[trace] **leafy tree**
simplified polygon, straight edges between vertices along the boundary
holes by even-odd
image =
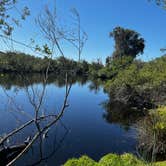
[[[146,42],[144,40],[141,36],[140,38],[140,34],[134,31],[129,29],[125,29],[121,27],[117,27],[110,33],[110,37],[113,37],[115,41],[115,50],[113,54],[113,59],[116,58],[122,58],[124,56],[130,56],[134,59],[139,53],[143,54],[144,49],[145,45],[144,43]]]
[[[17,1],[18,0],[1,0],[0,3],[0,31],[4,34],[8,36],[10,36],[14,28],[14,25],[19,25],[19,21],[20,19],[25,20],[26,18],[26,16],[30,15],[30,11],[29,11],[28,7],[24,7],[23,9],[17,9],[15,5],[16,5]],[[12,16],[10,13],[10,12],[13,8],[15,10],[19,13],[19,17],[21,18],[16,18],[16,16]]]

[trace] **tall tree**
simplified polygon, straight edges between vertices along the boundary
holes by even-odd
[[[121,58],[125,56],[130,56],[134,59],[138,54],[143,54],[143,53],[145,46],[145,42],[143,38],[139,36],[141,35],[140,34],[134,31],[129,29],[125,29],[121,27],[115,27],[111,33],[110,32],[110,37],[113,37],[115,41],[115,50],[113,54],[113,58]]]

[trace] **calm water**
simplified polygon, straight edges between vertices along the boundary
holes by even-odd
[[[78,157],[85,154],[98,161],[103,155],[111,152],[121,154],[125,152],[130,152],[135,153],[136,142],[135,135],[135,131],[133,127],[129,125],[127,127],[118,121],[113,120],[112,123],[110,116],[108,121],[106,117],[106,110],[103,104],[110,98],[103,92],[103,88],[97,86],[93,82],[82,79],[73,81],[73,84],[68,99],[69,106],[65,111],[64,115],[58,123],[50,128],[47,134],[47,137],[42,139],[43,140],[38,139],[25,155],[15,164],[19,166],[28,165],[50,165],[48,166],[56,165],[58,166],[62,164],[68,159],[74,157]],[[32,86],[35,92],[41,93],[42,85],[39,78],[34,76],[35,80],[31,77],[29,77],[29,81],[26,85],[24,80],[18,76],[5,76],[1,75],[0,84],[0,95],[1,99],[0,104],[0,135],[10,131],[21,124],[29,120],[30,116],[34,116],[34,112],[27,95],[27,88],[32,93]],[[62,106],[65,92],[65,88],[62,79],[62,81],[52,78],[47,85],[41,111],[47,114],[57,114]],[[17,134],[8,141],[8,144],[19,143],[23,142],[28,136],[34,134],[36,129],[35,125],[30,125],[21,132]],[[45,125],[45,121],[41,123],[41,127]],[[21,109],[25,112],[20,112]]]

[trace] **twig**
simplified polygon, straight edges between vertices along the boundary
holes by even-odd
[[[58,116],[57,114],[57,118],[51,122],[40,131],[42,132],[37,132],[34,136],[30,142],[21,153],[14,158],[11,162],[6,165],[9,166],[15,163],[16,161],[17,160],[30,148],[35,141],[40,135],[42,133],[56,123],[62,116],[64,112],[66,107],[68,106],[67,103],[67,99],[71,89],[71,83],[68,88],[67,75],[66,73],[66,94],[65,96],[63,105],[61,110],[59,114]]]

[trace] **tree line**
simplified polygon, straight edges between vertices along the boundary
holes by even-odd
[[[54,73],[64,73],[67,71],[72,72],[76,74],[87,74],[91,71],[94,70],[98,70],[102,68],[104,66],[103,65],[100,60],[90,63],[86,62],[88,61],[83,60],[79,62],[76,61],[72,59],[69,59],[63,56],[58,57],[54,59],[50,59],[47,57],[42,58],[30,55],[23,53],[13,52],[9,52],[3,53],[5,52],[0,52],[0,72],[9,72],[28,73],[43,73],[46,71],[48,64],[49,61],[50,63],[49,72]]]

